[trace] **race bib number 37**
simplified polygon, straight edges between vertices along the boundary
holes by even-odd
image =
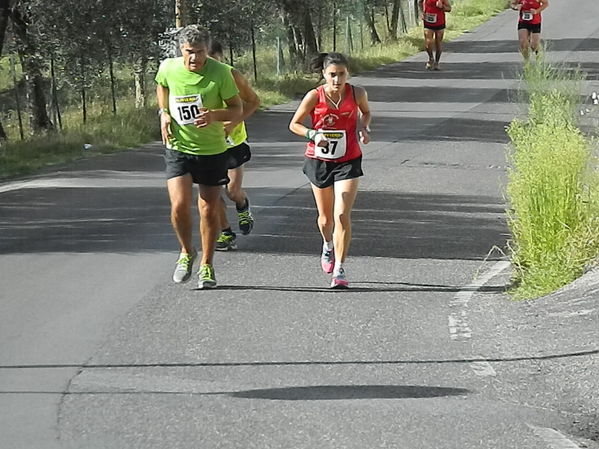
[[[169,99],[169,108],[171,115],[179,125],[192,125],[200,113],[200,108],[202,108],[202,100],[200,95],[188,95],[184,96],[171,96]]]
[[[522,12],[522,20],[526,21],[530,21],[533,20],[533,13],[530,11],[526,11]]]
[[[326,138],[328,142],[328,146],[322,147],[315,145],[314,150],[315,155],[317,158],[334,160],[345,156],[347,147],[346,132],[345,130],[319,130],[318,132],[323,134]]]
[[[437,14],[431,13],[425,13],[424,16],[424,20],[429,23],[436,23],[437,21]]]

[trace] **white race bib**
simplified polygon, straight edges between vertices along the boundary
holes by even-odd
[[[326,147],[314,146],[314,153],[317,158],[333,160],[341,158],[345,156],[347,147],[346,130],[318,130],[318,132],[324,135],[328,141],[328,145]]]
[[[522,20],[527,21],[533,20],[534,15],[533,14],[531,11],[523,11],[522,14]]]
[[[424,16],[424,20],[429,23],[436,23],[437,21],[437,14],[433,13],[425,13]]]
[[[200,113],[200,109],[203,105],[202,102],[201,95],[188,95],[184,96],[170,96],[169,101],[169,110],[171,115],[179,125],[192,125]]]

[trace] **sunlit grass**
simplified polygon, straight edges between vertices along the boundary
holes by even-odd
[[[597,168],[596,149],[591,141],[582,134],[576,124],[576,110],[579,103],[581,76],[579,72],[568,72],[547,64],[542,60],[525,71],[524,82],[528,88],[529,112],[526,121],[514,120],[507,130],[511,140],[509,179],[507,194],[509,203],[508,222],[512,235],[510,245],[512,264],[515,269],[515,286],[512,293],[517,298],[534,298],[551,292],[579,277],[586,265],[599,255],[599,179]]]

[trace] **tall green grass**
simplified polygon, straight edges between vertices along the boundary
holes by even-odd
[[[591,141],[582,134],[576,122],[576,115],[580,100],[581,73],[553,66],[541,60],[526,67],[524,77],[529,107],[527,120],[516,119],[509,125],[508,134],[512,142],[509,160],[507,195],[509,204],[508,221],[512,236],[509,246],[512,264],[515,269],[513,294],[515,298],[534,298],[554,291],[579,277],[587,264],[599,255],[599,181],[596,156]]]
[[[155,104],[143,109],[134,109],[132,100],[122,107],[118,115],[114,115],[101,105],[95,105],[90,108],[90,115],[86,124],[81,123],[79,111],[69,110],[63,118],[65,126],[62,132],[50,132],[40,136],[31,137],[23,141],[16,140],[7,142],[0,146],[0,178],[13,177],[32,173],[48,165],[68,162],[79,158],[87,154],[100,154],[138,146],[141,144],[160,139],[160,135]],[[87,153],[83,148],[84,144],[92,144],[92,149]]]

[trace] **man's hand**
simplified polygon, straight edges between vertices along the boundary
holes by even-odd
[[[226,135],[229,136],[238,124],[238,122],[234,122],[228,121],[229,122],[224,122],[224,127]]]
[[[160,115],[160,121],[162,141],[165,146],[168,142],[173,136],[171,130],[171,119],[170,115],[166,112],[162,112]]]
[[[195,119],[194,124],[196,127],[201,128],[205,127],[209,125],[213,122],[212,112],[206,108],[200,108],[200,112],[197,118]]]

